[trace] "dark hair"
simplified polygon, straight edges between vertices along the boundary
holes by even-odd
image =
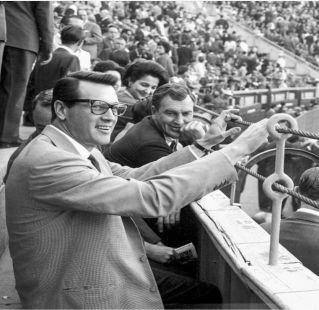
[[[101,61],[95,64],[93,71],[98,72],[105,72],[110,70],[119,72],[122,79],[124,72],[124,68],[114,61],[110,60],[106,60],[108,61]]]
[[[74,72],[63,78],[58,80],[55,85],[53,91],[53,95],[51,108],[52,112],[52,122],[56,117],[54,106],[54,102],[58,100],[65,101],[74,99],[78,98],[79,94],[79,82],[84,81],[113,86],[115,85],[118,79],[114,76],[98,72],[82,71],[77,71],[79,72]],[[66,106],[71,107],[77,103],[71,103],[65,102]]]
[[[33,99],[32,104],[32,110],[34,110],[39,102],[41,102],[45,104],[46,106],[51,105],[53,94],[53,89],[46,89],[37,94],[35,98]]]
[[[169,79],[167,71],[162,66],[152,60],[138,59],[131,64],[127,66],[123,79],[123,85],[128,86],[129,81],[135,82],[136,81],[140,79],[144,76],[146,75],[150,75],[155,77],[159,79],[159,86],[160,86],[168,82]]]
[[[165,51],[165,53],[169,53],[169,52],[171,48],[169,43],[165,41],[160,41],[158,44],[158,46],[163,46],[163,47]]]
[[[62,44],[74,44],[84,39],[84,35],[83,31],[81,27],[70,25],[68,25],[64,27],[61,32],[61,40]]]
[[[188,71],[188,69],[189,69],[187,65],[182,65],[178,67],[178,71],[177,74],[181,75]]]
[[[71,24],[70,23],[70,20],[73,19],[77,19],[82,21],[82,20],[79,16],[75,15],[64,15],[60,22],[60,24],[67,25]]]
[[[315,167],[305,170],[300,178],[299,183],[299,188],[300,194],[301,194],[313,200],[318,200],[319,198],[319,167]]]
[[[129,64],[130,58],[129,60],[129,55],[126,51],[120,50],[115,50],[117,51],[112,51],[109,57],[109,59],[115,62],[119,65],[123,67],[124,67]]]
[[[67,17],[71,16],[75,14],[75,12],[72,8],[68,8],[66,9],[64,15],[65,13],[65,17]]]
[[[162,101],[163,98],[167,96],[174,100],[180,101],[184,100],[187,96],[191,96],[190,97],[195,104],[195,96],[193,95],[188,87],[182,84],[178,83],[170,83],[172,84],[167,83],[157,88],[154,93],[152,97],[152,104],[156,110],[158,110]]]

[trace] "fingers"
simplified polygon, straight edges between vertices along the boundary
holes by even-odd
[[[159,217],[157,220],[157,224],[158,230],[161,234],[164,230],[164,219],[163,217]]]
[[[232,120],[236,120],[240,121],[243,119],[238,115],[239,111],[238,109],[228,109],[230,110],[225,110],[221,112],[220,116],[223,120],[227,122]]]
[[[198,121],[191,121],[181,128],[181,132],[186,135],[187,135],[193,139],[199,139],[203,137],[204,136],[207,129],[207,126],[206,126],[202,123]]]
[[[178,224],[180,223],[180,215],[181,211],[180,210],[176,212],[175,215],[175,223]]]
[[[172,213],[165,217],[159,217],[157,220],[157,226],[160,233],[161,231],[161,234],[164,230],[164,225],[166,229],[171,229],[173,225],[174,226],[177,225],[180,221],[180,211],[178,211],[173,213]]]
[[[241,128],[239,127],[234,127],[224,132],[223,136],[224,138],[225,139],[230,136],[230,137],[234,138],[233,137],[238,135],[241,131]]]
[[[166,228],[166,229],[170,229],[170,215],[169,215],[165,217],[164,218],[164,224]]]

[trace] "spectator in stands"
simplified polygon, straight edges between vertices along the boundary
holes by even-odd
[[[132,167],[138,167],[168,155],[182,147],[180,139],[184,142],[190,143],[204,135],[205,130],[200,122],[193,120],[193,114],[195,98],[189,89],[184,85],[172,83],[160,86],[154,93],[152,99],[152,115],[146,117],[140,122],[132,127],[129,132],[120,139],[111,145],[104,153],[107,159],[118,163]],[[168,229],[172,225],[179,222],[180,216],[178,212],[174,217],[171,215],[165,219],[161,217],[157,221],[147,220],[148,223],[156,233],[160,233],[164,243],[174,247],[183,245],[191,240],[190,225],[184,225],[183,230],[178,233],[176,229],[163,233],[163,222]],[[233,128],[234,132],[239,129]],[[158,224],[158,229],[155,228]]]
[[[90,53],[91,57],[91,59],[93,59],[97,58],[98,52],[98,44],[102,43],[103,39],[100,27],[94,22],[90,21],[89,22],[87,10],[83,9],[79,9],[78,12],[79,17],[83,20],[84,24],[83,29],[84,29],[85,37],[83,48],[86,51]]]
[[[126,40],[123,38],[121,37],[114,40],[114,47],[112,51],[110,52],[109,59],[114,61],[120,65],[120,66],[124,67],[130,62],[129,53],[127,49],[126,48]]]
[[[108,31],[108,27],[112,22],[112,15],[109,10],[102,8],[100,11],[100,20],[98,21],[98,25],[100,26],[102,34],[103,34]]]
[[[13,162],[29,142],[41,133],[45,126],[50,124],[52,116],[51,109],[52,94],[53,90],[52,89],[48,89],[40,92],[34,99],[32,103],[32,117],[36,130],[30,135],[28,139],[23,142],[19,147],[11,156],[8,162],[6,176],[3,178],[5,184],[7,179]]]
[[[267,139],[266,121],[259,122],[246,131],[232,144],[220,151],[196,160],[205,153],[201,149],[207,149],[222,141],[229,133],[224,131],[226,123],[233,115],[226,115],[219,118],[198,143],[199,147],[191,146],[148,166],[136,169],[121,166],[105,161],[102,155],[95,147],[109,142],[111,131],[115,124],[117,114],[123,112],[122,107],[116,103],[117,98],[113,85],[115,80],[110,76],[86,72],[78,72],[58,81],[53,92],[53,123],[45,128],[41,134],[25,147],[13,164],[6,183],[6,212],[11,254],[15,273],[16,285],[24,308],[56,308],[60,307],[73,308],[85,307],[108,308],[157,309],[163,307],[155,280],[150,270],[140,236],[130,215],[155,217],[168,214],[225,184],[235,180],[236,172],[232,165],[248,153],[252,152]],[[220,295],[216,288],[210,285],[185,281],[185,285],[176,286],[166,298],[166,303],[188,304],[221,302]]]
[[[175,74],[172,60],[169,54],[171,48],[169,43],[165,41],[160,41],[157,45],[157,51],[158,57],[156,58],[156,62],[163,66],[166,70],[169,76],[170,77],[175,76]]]
[[[287,218],[281,220],[280,229],[280,243],[301,261],[305,266],[318,275],[319,275],[319,245],[316,241],[319,233],[319,212],[317,208],[313,207],[302,201],[300,201],[300,208]],[[294,189],[302,195],[307,197],[317,202],[319,201],[319,167],[315,167],[306,170],[300,177],[299,185]],[[266,223],[261,226],[269,232],[271,231],[271,223]]]
[[[127,67],[123,79],[123,84],[126,88],[119,91],[118,95],[120,103],[128,105],[127,110],[123,116],[119,117],[112,135],[112,142],[121,130],[122,131],[127,125],[127,123],[133,123],[133,107],[139,100],[143,100],[152,95],[157,87],[168,82],[168,76],[166,70],[160,65],[153,61],[141,59],[138,59]]]
[[[101,44],[99,48],[99,58],[101,58],[101,60],[107,60],[107,56],[103,56],[105,52],[108,56],[109,54],[109,53],[114,47],[114,41],[115,39],[120,37],[120,34],[118,29],[112,24],[110,24],[107,29],[107,30],[103,35],[103,39]]]
[[[0,82],[1,80],[1,71],[3,54],[6,40],[6,25],[5,14],[5,10],[4,3],[2,2],[0,2]]]
[[[286,66],[286,61],[284,57],[284,53],[281,51],[278,56],[278,58],[276,62],[281,68],[285,68]]]
[[[81,45],[84,38],[82,28],[76,26],[68,25],[63,28],[61,34],[61,39],[62,45],[54,51],[50,62],[46,64],[41,64],[41,62],[37,62],[33,71],[32,72],[30,77],[26,99],[25,108],[31,106],[28,102],[32,102],[36,95],[40,93],[43,90],[54,88],[53,87],[57,80],[67,75],[68,73],[78,71],[80,70],[80,65],[79,58],[74,53]],[[32,111],[26,111],[30,113]]]
[[[226,19],[225,20],[223,15],[220,15],[220,17],[215,23],[215,27],[217,27],[222,26],[223,28],[223,29],[227,30],[229,28],[229,24]]]
[[[20,1],[11,1],[5,3],[6,20],[6,42],[4,47],[1,71],[0,96],[0,148],[16,147],[22,143],[19,137],[19,129],[20,121],[27,85],[32,69],[34,62],[38,56],[39,61],[49,61],[52,55],[53,35],[54,31],[53,20],[53,9],[50,2],[41,1],[37,2]]]
[[[138,41],[137,45],[132,47],[132,48],[130,52],[130,60],[133,61],[136,59],[141,58],[148,60],[152,60],[153,58],[153,56],[151,52],[149,52],[148,48],[147,41],[143,39],[142,41]]]
[[[189,46],[186,41],[183,41],[180,47],[177,48],[178,62],[178,66],[187,65],[191,62],[192,58],[192,51],[190,47]]]
[[[90,70],[91,68],[91,57],[90,53],[82,49],[82,48],[84,41],[82,41],[82,43],[74,52],[74,54],[78,56],[80,62],[80,66],[81,70]],[[83,20],[79,17],[75,15],[70,15],[72,16],[64,16],[61,21],[60,26],[61,31],[66,26],[71,25],[81,27],[83,30],[84,24]]]
[[[102,72],[111,75],[115,76],[117,78],[117,82],[115,83],[114,87],[117,93],[121,88],[122,84],[122,78],[124,74],[124,68],[120,66],[115,62],[111,60],[107,60],[109,61],[101,61],[94,65],[96,66],[93,67],[93,71],[98,72]]]

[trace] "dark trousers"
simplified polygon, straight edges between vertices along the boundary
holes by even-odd
[[[11,143],[17,141],[19,137],[19,127],[26,91],[26,89],[30,74],[32,70],[32,66],[36,59],[36,54],[33,52],[8,46],[4,47],[1,75],[0,94],[0,142],[6,142]]]
[[[152,268],[159,290],[165,309],[212,309],[221,309],[222,298],[219,289],[212,284],[196,280],[192,278],[181,275],[158,268],[151,264]]]
[[[1,41],[0,42],[0,84],[1,82],[1,74],[2,62],[4,50],[5,44],[5,42]]]

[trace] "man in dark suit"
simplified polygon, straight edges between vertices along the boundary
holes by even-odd
[[[154,93],[152,99],[152,115],[146,117],[140,122],[134,125],[122,138],[115,142],[106,150],[104,154],[108,159],[118,163],[132,167],[139,167],[145,164],[156,160],[162,157],[170,154],[182,146],[178,143],[182,133],[186,134],[195,140],[204,134],[204,129],[202,123],[193,120],[194,101],[195,99],[193,95],[187,87],[178,83],[166,84],[159,87]]]
[[[7,33],[7,39],[3,54],[3,59],[1,71],[0,98],[0,147],[3,148],[17,146],[22,142],[19,139],[19,126],[27,84],[29,79],[33,64],[38,54],[39,60],[42,61],[50,59],[51,55],[53,40],[53,14],[52,3],[49,1],[6,1],[5,6]]]
[[[52,59],[48,63],[43,65],[39,62],[37,62],[34,69],[31,74],[28,86],[25,105],[25,111],[27,107],[32,108],[32,102],[36,95],[40,93],[43,90],[54,88],[53,87],[57,80],[72,72],[79,71],[80,69],[80,64],[79,59],[74,53],[80,46],[84,38],[83,31],[81,27],[70,25],[63,27],[61,34],[61,41],[62,45],[57,48],[53,53]]]
[[[205,132],[203,124],[197,121],[193,121],[193,114],[195,98],[187,86],[177,83],[161,85],[154,93],[152,99],[152,115],[144,118],[141,122],[134,125],[122,138],[115,142],[106,149],[104,153],[105,157],[111,161],[132,167],[139,167],[146,164],[168,155],[182,147],[179,141],[182,135],[186,136],[191,142],[203,136]],[[164,223],[167,228],[171,228],[180,222],[180,214],[178,212],[166,218],[161,217],[157,219],[145,219],[156,233],[159,233],[164,243],[168,245],[177,247],[191,241],[192,230],[188,226],[195,226],[184,220],[189,218],[183,215],[182,218],[183,225],[179,226],[172,230],[168,229],[164,230]],[[187,208],[182,211],[187,213]],[[147,253],[151,256],[152,252]],[[143,235],[144,238],[149,236]],[[238,129],[234,128],[234,132]]]
[[[83,27],[85,34],[85,38],[83,46],[83,50],[84,50],[90,53],[91,57],[92,60],[96,58],[97,58],[98,52],[98,45],[102,43],[103,39],[101,31],[100,26],[93,22],[89,21],[87,11],[84,9],[80,9],[78,12],[79,17],[84,21],[84,25]]]
[[[301,201],[300,204],[300,208],[289,217],[281,220],[280,229],[280,243],[284,246],[304,264],[308,268],[319,276],[319,244],[318,240],[319,230],[319,210]],[[294,189],[299,193],[315,201],[319,201],[319,167],[315,167],[306,170],[300,177],[299,185]],[[271,223],[266,223],[261,226],[269,232],[271,231]]]
[[[53,93],[53,122],[28,144],[13,163],[6,184],[6,214],[10,249],[18,292],[24,308],[148,309],[159,309],[163,307],[157,286],[149,265],[141,238],[131,216],[152,217],[164,216],[209,193],[227,182],[233,182],[236,178],[236,171],[233,166],[239,159],[252,152],[267,139],[266,120],[253,125],[234,141],[220,151],[207,155],[202,150],[220,142],[231,133],[224,128],[231,115],[217,118],[203,138],[197,140],[197,145],[189,146],[154,163],[135,169],[106,161],[96,146],[109,143],[111,135],[119,114],[126,110],[119,103],[113,86],[117,82],[113,76],[89,72],[77,72],[56,82]],[[184,294],[178,295],[172,292],[170,298],[182,303],[211,302],[218,296],[211,294],[202,295],[203,292],[197,284],[184,290]],[[191,299],[194,295],[194,289],[198,300]]]
[[[2,1],[0,1],[0,82],[1,80],[1,73],[2,61],[4,49],[5,44],[6,40],[6,28],[5,11],[4,2]]]

